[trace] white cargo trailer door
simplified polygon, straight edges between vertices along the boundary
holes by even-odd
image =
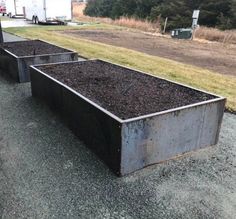
[[[6,3],[6,12],[7,14],[11,14],[13,17],[15,14],[15,1],[13,0],[7,0]]]
[[[47,20],[59,19],[60,20],[71,20],[71,0],[60,0],[54,1],[56,0],[46,0],[46,16]]]
[[[29,20],[31,20],[36,17],[38,18],[38,22],[39,21],[45,22],[46,20],[45,13],[44,0],[26,0],[25,5],[26,18]]]
[[[34,11],[33,15],[37,17],[40,22],[45,22],[46,20],[46,8],[45,3],[46,5],[46,0],[33,0],[33,8],[34,6],[33,13]]]
[[[6,0],[1,0],[0,2],[0,6],[3,7],[7,6],[6,5]]]
[[[16,15],[23,15],[24,13],[23,6],[24,8],[23,1],[21,0],[15,0],[15,7]]]

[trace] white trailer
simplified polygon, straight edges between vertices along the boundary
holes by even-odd
[[[32,20],[32,22],[36,24],[39,23],[58,23],[71,20],[72,18],[72,7],[71,0],[27,0],[25,3],[25,15],[27,20]]]
[[[24,15],[24,2],[28,0],[6,0],[6,14],[10,17],[23,17]]]
[[[0,13],[2,13],[3,17],[6,13],[6,0],[0,0]]]

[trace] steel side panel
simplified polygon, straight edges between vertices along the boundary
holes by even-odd
[[[30,82],[30,75],[29,71],[30,65],[35,65],[51,63],[64,62],[70,61],[74,61],[78,60],[78,55],[75,53],[62,54],[64,53],[60,54],[53,54],[49,55],[39,56],[26,57],[18,58],[19,79],[19,82],[23,83],[24,82]]]
[[[124,175],[149,165],[170,159],[178,155],[216,144],[218,140],[219,131],[223,116],[225,100],[221,100],[216,102],[200,106],[193,107],[178,111],[141,120],[123,124],[122,131],[122,147],[121,170],[121,174]]]
[[[6,75],[10,76],[12,78],[16,81],[19,81],[18,64],[18,60],[14,57],[8,53],[4,50],[0,48],[0,69],[2,69]]]
[[[118,175],[120,175],[121,149],[121,124],[117,121],[95,107],[61,85],[42,74],[31,67],[30,71],[31,73],[31,83],[32,95],[46,102],[50,107],[52,109],[58,112],[62,117],[64,121],[74,133],[81,140],[95,153]]]
[[[121,147],[121,124],[103,112],[73,93],[69,90],[63,87],[62,94],[62,98],[63,104],[62,113],[63,117],[67,122],[72,131],[94,152],[117,174],[120,175],[120,169]]]
[[[198,144],[202,147],[208,146],[211,145],[215,145],[218,143],[221,126],[225,109],[226,100],[225,99],[215,103],[207,104],[205,109],[205,113],[204,122],[202,128],[201,136],[200,141]],[[209,142],[212,144],[207,144]]]
[[[31,86],[32,96],[40,98],[48,104],[52,110],[56,110],[56,111],[60,112],[62,107],[62,87],[43,75],[39,73],[39,72],[32,68],[30,68],[31,84]]]

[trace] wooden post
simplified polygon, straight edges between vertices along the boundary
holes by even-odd
[[[168,21],[168,17],[166,17],[163,31],[163,34],[165,34],[166,30],[167,23]]]
[[[74,1],[71,1],[71,20],[72,22],[74,17],[73,14],[73,7]]]
[[[0,43],[3,43],[4,42],[2,30],[1,21],[0,19]]]
[[[23,10],[24,19],[26,19],[26,14],[25,7],[24,5]]]
[[[192,38],[191,36],[190,40],[194,40],[195,34],[195,28],[193,28],[192,31]]]

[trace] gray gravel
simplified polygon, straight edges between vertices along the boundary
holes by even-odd
[[[6,32],[3,32],[4,43],[5,42],[19,41],[26,40],[22,38],[15,35],[10,34]]]
[[[236,115],[225,114],[223,126],[218,145],[192,154],[183,158],[152,166],[123,178],[118,178],[76,137],[70,131],[57,116],[42,103],[32,98],[29,84],[16,84],[9,81],[0,76],[0,215],[5,218],[135,218],[235,218],[236,212],[236,123]]]

